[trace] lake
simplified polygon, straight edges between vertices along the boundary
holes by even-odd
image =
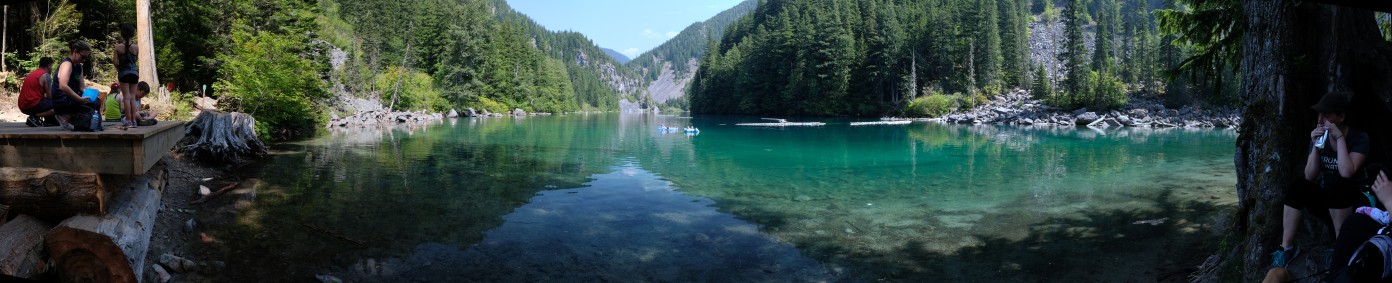
[[[1180,281],[1223,242],[1216,230],[1235,207],[1234,131],[1230,129],[1106,129],[933,124],[850,126],[854,119],[808,118],[789,120],[826,122],[824,127],[747,127],[735,123],[764,122],[757,117],[719,116],[680,117],[645,114],[575,114],[512,118],[451,119],[424,127],[358,130],[330,133],[309,141],[280,145],[271,159],[258,169],[256,201],[237,213],[235,224],[214,228],[221,250],[228,251],[228,281],[304,280],[321,273],[355,281],[486,282],[668,282],[1059,281]],[[699,134],[661,133],[658,125],[699,127]]]

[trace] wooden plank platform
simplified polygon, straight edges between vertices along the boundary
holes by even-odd
[[[160,159],[165,156],[184,135],[184,121],[161,121],[156,125],[123,130],[113,128],[120,123],[105,123],[107,131],[95,132],[79,132],[65,131],[58,127],[29,127],[21,123],[0,123],[0,167],[32,167],[75,172],[87,172],[104,174],[141,175],[150,169]]]

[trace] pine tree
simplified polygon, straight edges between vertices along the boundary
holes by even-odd
[[[977,84],[973,87],[992,86],[1000,85],[1002,55],[1001,50],[1001,28],[998,16],[998,8],[994,0],[978,0],[974,8],[977,13],[976,22],[978,26],[975,30],[976,35],[974,60],[976,65],[975,71]]]
[[[1064,16],[1065,43],[1065,52],[1061,54],[1061,60],[1066,64],[1068,73],[1065,82],[1066,101],[1079,101],[1090,94],[1084,92],[1089,88],[1086,81],[1090,71],[1088,67],[1089,63],[1085,57],[1087,51],[1085,45],[1082,31],[1084,23],[1082,17],[1084,4],[1082,0],[1070,0]],[[1060,105],[1070,107],[1074,105]]]

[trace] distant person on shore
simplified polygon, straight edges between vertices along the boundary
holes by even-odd
[[[55,105],[55,112],[60,124],[67,128],[71,128],[72,119],[78,118],[87,119],[92,118],[83,116],[79,117],[74,115],[91,115],[99,106],[96,102],[83,96],[79,91],[85,90],[85,84],[82,64],[91,58],[91,48],[84,40],[75,40],[69,43],[70,53],[60,62],[54,77],[56,82],[51,89],[53,101]]]
[[[26,125],[32,127],[49,126],[56,125],[54,120],[54,103],[50,97],[51,69],[54,59],[44,57],[40,59],[38,68],[28,73],[22,83],[18,100],[18,105],[21,112],[29,116],[26,120]]]
[[[1284,267],[1299,253],[1294,243],[1296,231],[1299,227],[1302,215],[1301,209],[1328,208],[1337,240],[1340,236],[1340,228],[1356,207],[1368,204],[1368,200],[1360,191],[1355,176],[1365,160],[1370,148],[1369,136],[1363,131],[1345,125],[1350,95],[1344,92],[1329,92],[1312,108],[1320,113],[1317,123],[1310,134],[1311,142],[1308,152],[1303,180],[1289,186],[1284,193],[1284,206],[1283,229],[1281,245],[1272,255],[1274,267]]]
[[[136,27],[130,23],[124,23],[120,25],[120,34],[122,38],[122,43],[114,45],[113,56],[114,64],[118,75],[119,87],[120,93],[125,94],[120,102],[121,113],[135,113],[139,111],[136,100],[133,95],[136,91],[136,85],[139,81],[139,73],[137,63],[138,45],[135,45],[130,42],[131,38],[135,36]],[[126,126],[131,127],[137,126],[135,115],[128,115],[121,120]]]

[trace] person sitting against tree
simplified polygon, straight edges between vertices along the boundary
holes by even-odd
[[[52,122],[54,114],[54,104],[50,97],[51,69],[54,60],[50,58],[40,58],[38,68],[26,75],[22,83],[18,100],[18,105],[21,112],[29,116],[26,120],[26,125],[32,127],[48,126],[57,125]]]
[[[1281,245],[1272,255],[1273,259],[1272,266],[1285,267],[1299,252],[1293,242],[1302,216],[1301,209],[1327,208],[1332,220],[1336,240],[1343,222],[1353,213],[1353,207],[1367,204],[1368,200],[1360,191],[1354,177],[1365,160],[1370,148],[1369,136],[1363,131],[1349,127],[1345,122],[1350,94],[1344,92],[1333,91],[1324,95],[1312,109],[1319,112],[1316,126],[1310,133],[1311,143],[1302,180],[1288,187],[1284,195],[1283,231]]]

